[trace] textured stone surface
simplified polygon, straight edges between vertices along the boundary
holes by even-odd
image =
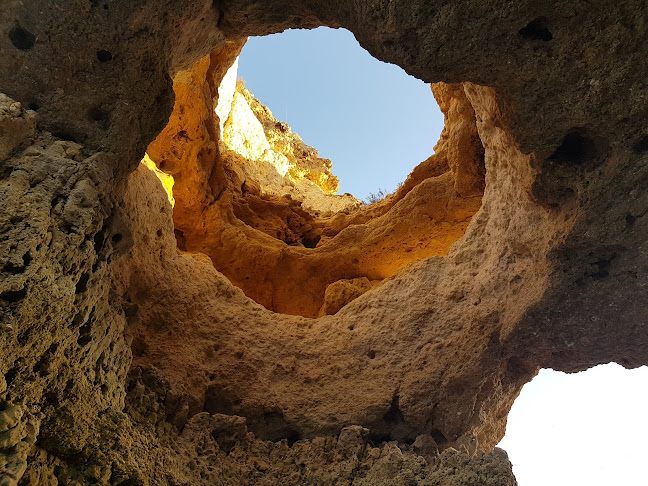
[[[264,457],[269,464],[285,464],[285,470],[266,475],[273,482],[301,484],[309,463],[323,476],[342,476],[334,458],[320,463],[324,443],[350,425],[366,428],[370,440],[408,440],[427,434],[441,449],[472,433],[483,450],[489,450],[503,434],[506,414],[521,386],[542,366],[573,372],[612,360],[630,368],[648,363],[645,313],[648,258],[645,215],[648,210],[645,58],[648,13],[643,2],[425,1],[234,1],[183,0],[175,2],[11,1],[0,2],[0,88],[10,99],[2,98],[0,116],[0,398],[3,411],[20,405],[22,412],[6,422],[0,464],[4,484],[33,484],[203,484],[219,480],[245,483],[249,477],[221,461],[208,463],[214,440],[203,447],[192,424],[210,420],[226,449],[244,433],[242,422],[260,439],[309,437],[304,454],[277,441],[260,453],[242,452],[242,458]],[[374,56],[397,64],[427,82],[462,83],[465,100],[448,105],[460,115],[470,103],[485,158],[484,196],[462,239],[436,256],[375,277],[388,279],[332,315],[316,319],[275,314],[252,301],[216,271],[218,251],[192,247],[189,233],[185,248],[204,251],[209,257],[177,253],[170,205],[156,178],[138,165],[149,143],[160,133],[173,109],[172,78],[212,52],[209,66],[225,74],[243,37],[317,25],[346,26]],[[497,452],[462,459],[449,449],[439,457],[475,484],[508,484],[510,471]],[[425,484],[434,470],[413,456],[399,465],[372,463],[363,481]],[[214,170],[219,148],[207,139],[196,156],[200,204],[212,207],[226,174]],[[412,174],[423,182],[408,188],[404,199],[425,196],[434,164],[427,163]],[[471,193],[476,172],[465,171],[465,186],[454,178],[443,186]],[[498,479],[469,476],[475,460]],[[387,202],[364,211],[355,222],[367,223]],[[316,293],[322,296],[329,282],[366,275],[335,276]],[[268,235],[269,248],[286,244]],[[276,462],[276,448],[292,458]],[[391,456],[389,443],[376,448]],[[355,451],[350,462],[366,461]]]
[[[21,104],[9,98],[5,94],[0,94],[0,160],[6,159],[17,149],[22,145],[31,141],[30,138],[35,134],[35,125],[36,117],[33,111],[24,110]]]
[[[334,315],[343,307],[372,288],[371,281],[365,277],[351,279],[344,279],[334,282],[327,286],[324,298],[324,303],[320,310],[319,317],[326,315]]]

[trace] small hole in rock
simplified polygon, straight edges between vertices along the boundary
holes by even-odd
[[[538,40],[547,42],[553,39],[553,35],[547,27],[547,18],[541,17],[536,19],[531,22],[525,27],[521,29],[518,33],[523,38],[530,40]]]
[[[108,120],[109,116],[109,113],[100,107],[94,107],[88,110],[88,118],[93,121],[104,121]]]
[[[48,351],[41,357],[37,363],[33,366],[32,371],[42,376],[46,376],[49,372],[52,356],[53,352]]]
[[[95,253],[99,254],[103,247],[105,239],[105,228],[102,228],[99,232],[95,234],[94,239],[94,249]]]
[[[24,272],[25,268],[22,266],[17,266],[9,263],[3,268],[3,272],[5,272],[9,274],[16,275]]]
[[[57,138],[61,140],[70,141],[81,144],[87,139],[87,135],[83,133],[77,133],[64,129],[56,130],[52,131],[52,135]]]
[[[383,418],[385,422],[389,423],[393,423],[400,422],[404,421],[404,417],[400,409],[399,404],[399,396],[394,396],[391,403],[388,411],[384,414]]]
[[[106,50],[101,49],[103,50],[98,50],[96,54],[97,55],[97,59],[101,62],[107,62],[112,60],[113,58],[112,53]]]
[[[290,447],[301,438],[300,432],[286,421],[282,412],[267,412],[262,415],[256,423],[250,424],[249,428],[255,435],[263,440],[267,440],[275,442],[285,439]]]
[[[6,264],[3,270],[8,273],[16,275],[17,274],[24,273],[27,268],[32,260],[32,256],[28,252],[23,255],[22,260],[22,265],[17,266],[10,263]]]
[[[625,216],[626,225],[628,228],[632,227],[637,219],[637,217],[629,213]]]
[[[34,111],[38,111],[40,107],[38,103],[33,102],[28,104],[28,109]]]
[[[9,38],[14,46],[15,47],[20,50],[29,50],[34,46],[36,38],[33,34],[24,29],[20,27],[15,27],[9,31]]]
[[[374,359],[376,355],[376,352],[374,350],[370,350],[367,354],[367,357],[370,359]]]
[[[91,335],[87,334],[83,334],[77,339],[77,343],[80,347],[84,347],[92,341],[92,339]]]
[[[75,295],[76,294],[80,294],[86,291],[88,282],[90,277],[90,273],[84,273],[80,278],[76,285]]]
[[[6,291],[0,294],[0,299],[10,303],[15,303],[25,298],[27,291],[26,289],[22,289],[17,291]]]
[[[565,136],[561,144],[551,157],[548,159],[560,163],[581,163],[594,157],[596,152],[594,142],[577,131],[573,131]]]
[[[648,152],[648,135],[647,135],[643,137],[634,145],[633,149],[635,153],[639,154],[643,153]]]
[[[174,236],[175,236],[178,248],[182,251],[186,251],[186,239],[183,232],[181,230],[175,229],[174,230]]]
[[[118,243],[123,239],[123,235],[119,233],[117,233],[113,235],[111,239],[113,243]]]
[[[8,371],[5,375],[5,380],[7,384],[8,388],[14,382],[18,374],[19,370],[18,366],[14,366],[13,368]]]
[[[304,247],[307,248],[316,248],[321,238],[320,234],[315,236],[313,237],[307,237],[303,238],[302,242]]]
[[[68,327],[73,328],[81,326],[85,321],[85,312],[81,309],[75,316]]]
[[[59,408],[60,402],[59,397],[55,391],[52,391],[47,393],[43,396],[45,403],[55,408]]]

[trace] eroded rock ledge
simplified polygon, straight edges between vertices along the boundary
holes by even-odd
[[[0,3],[0,89],[9,97],[0,99],[0,415],[0,480],[5,484],[206,484],[215,481],[245,482],[253,473],[236,469],[228,459],[264,457],[286,469],[266,469],[266,479],[303,485],[302,463],[312,466],[323,478],[341,462],[328,454],[349,426],[363,427],[381,455],[369,461],[366,445],[350,456],[376,485],[400,476],[411,483],[432,478],[440,484],[510,484],[510,469],[496,451],[454,464],[453,451],[441,453],[439,465],[426,467],[405,446],[423,435],[445,450],[472,434],[483,451],[490,451],[503,434],[506,415],[521,387],[542,366],[573,372],[611,360],[630,368],[648,363],[646,348],[647,210],[646,8],[641,2],[544,2],[379,2],[223,1],[38,3],[11,1]],[[428,83],[445,82],[461,90],[474,113],[486,169],[484,195],[462,238],[444,252],[407,265],[333,315],[316,319],[274,313],[250,299],[197,253],[178,252],[170,203],[154,174],[139,165],[147,147],[165,127],[172,112],[173,81],[206,56],[234,46],[246,36],[321,25],[348,27],[375,57],[398,64]],[[213,188],[228,187],[214,162],[222,157],[212,133],[194,160],[196,197],[224,201]],[[433,475],[447,464],[460,471],[475,471],[479,464],[497,463],[496,479],[439,479]],[[234,58],[204,61],[219,80]],[[405,459],[396,466],[378,462],[399,453],[383,440],[398,440]],[[246,224],[254,240],[267,235],[269,247],[286,243]],[[234,214],[234,192],[221,214]],[[333,473],[332,484],[351,481]],[[417,192],[410,186],[400,205]],[[349,226],[320,248],[339,239]]]

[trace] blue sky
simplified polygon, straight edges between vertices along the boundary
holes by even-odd
[[[629,371],[616,364],[606,364],[573,375],[543,369],[532,382],[525,385],[509,415],[506,435],[499,445],[507,451],[520,486],[644,486],[648,484],[648,464],[646,460],[648,429],[646,406],[648,402],[648,368],[644,366]]]
[[[416,165],[431,155],[443,127],[443,117],[428,85],[404,72],[400,67],[379,61],[362,48],[349,31],[342,29],[319,28],[314,30],[292,30],[264,37],[250,37],[240,57],[239,73],[248,87],[262,103],[269,107],[277,119],[284,121],[310,145],[319,150],[321,156],[332,160],[334,174],[340,178],[340,193],[350,192],[361,199],[381,188],[392,192]]]

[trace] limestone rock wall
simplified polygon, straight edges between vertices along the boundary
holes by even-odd
[[[213,268],[210,260],[177,252],[169,199],[156,174],[142,165],[122,188],[110,185],[112,156],[101,154],[84,157],[84,147],[35,129],[36,115],[6,97],[3,123],[19,127],[2,147],[13,156],[4,161],[2,238],[4,261],[1,293],[3,364],[7,368],[0,383],[0,478],[5,485],[112,484],[211,484],[215,482],[273,484],[303,484],[310,481],[320,484],[407,484],[414,480],[435,484],[438,478],[452,477],[450,484],[468,484],[476,479],[514,482],[506,456],[496,452],[471,456],[463,452],[436,457],[436,449],[413,449],[403,443],[374,444],[367,429],[353,427],[334,437],[306,440],[288,432],[290,443],[278,441],[291,429],[276,411],[252,421],[237,415],[218,415],[231,401],[211,376],[196,374],[183,381],[151,365],[151,358],[160,354],[148,332],[174,340],[174,318],[167,319],[167,309],[150,305],[157,295],[169,297],[190,281],[197,296],[202,294],[212,311],[222,311],[220,323],[260,313],[261,322],[272,322],[272,314],[250,301]],[[218,354],[220,344],[192,338],[190,356],[198,360]],[[180,342],[164,354],[181,358],[184,343]],[[211,333],[216,330],[207,320],[193,327]],[[191,294],[182,290],[176,295],[184,300]],[[83,255],[75,258],[73,249],[84,249]],[[37,282],[50,282],[44,292]],[[312,464],[306,471],[300,464]]]
[[[24,474],[28,458],[35,454],[35,443],[62,460],[70,459],[76,462],[102,454],[101,445],[124,407],[126,373],[130,367],[131,351],[123,332],[125,321],[120,303],[111,300],[110,265],[132,244],[128,219],[117,206],[119,187],[114,184],[115,157],[107,154],[84,154],[82,146],[36,130],[36,114],[3,97],[2,124],[12,126],[12,136],[2,140],[2,151],[12,155],[2,161],[0,239],[2,274],[0,289],[2,378],[0,385],[1,421],[0,428],[0,480],[11,485]]]
[[[0,3],[0,90],[9,97],[0,99],[0,402],[0,478],[6,484],[203,484],[220,480],[245,483],[252,474],[234,466],[259,456],[286,467],[266,474],[273,482],[305,483],[300,464],[316,465],[321,477],[344,469],[328,452],[347,425],[366,427],[370,441],[399,440],[403,461],[388,443],[376,447],[397,462],[362,459],[370,481],[447,482],[451,484],[506,484],[514,480],[497,451],[456,461],[443,452],[438,460],[466,473],[465,480],[435,476],[401,442],[446,448],[470,433],[489,451],[503,434],[506,415],[521,386],[542,366],[573,372],[611,360],[630,368],[647,363],[646,326],[646,177],[646,7],[642,2],[426,1],[373,2],[279,0],[143,2],[22,2],[11,0]],[[214,119],[198,124],[194,179],[175,182],[201,205],[210,209],[209,219],[178,198],[173,216],[188,225],[176,239],[170,204],[155,175],[138,166],[147,146],[166,127],[172,112],[173,82],[182,71],[197,74],[189,79],[213,119],[214,88],[234,60],[244,37],[320,25],[347,27],[376,58],[396,63],[428,83],[461,84],[466,101],[453,105],[459,114],[472,107],[486,167],[483,197],[462,238],[441,254],[407,265],[333,315],[316,319],[276,314],[252,301],[217,271],[219,242],[203,246],[205,221],[220,221],[233,215],[233,196],[224,196],[228,174],[221,165]],[[264,241],[270,249],[285,243],[232,218],[232,241]],[[411,175],[421,179],[401,200],[429,195],[423,175],[448,173],[430,161]],[[443,186],[470,195],[478,171],[466,170]],[[330,222],[339,245],[358,240],[346,223]],[[241,419],[256,438],[243,445]],[[180,247],[209,254],[210,259],[176,250]],[[370,213],[342,217],[367,223]],[[199,76],[193,65],[209,55]],[[391,202],[365,210],[380,213]],[[351,451],[351,461],[368,457]],[[262,441],[286,439],[286,445]]]

